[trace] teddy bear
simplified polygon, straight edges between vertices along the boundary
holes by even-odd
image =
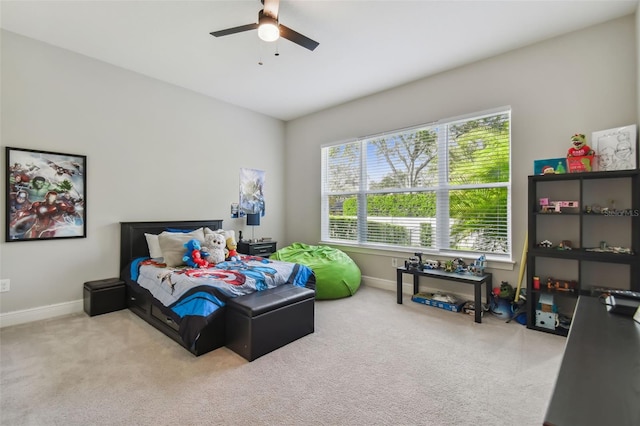
[[[217,233],[210,233],[205,235],[204,248],[208,252],[208,256],[206,258],[207,261],[212,264],[217,264],[225,261],[225,249],[226,243],[224,235]]]
[[[187,265],[193,268],[209,268],[209,262],[203,258],[209,255],[209,253],[201,247],[200,241],[196,239],[192,239],[185,243],[186,252],[182,259],[185,263]]]

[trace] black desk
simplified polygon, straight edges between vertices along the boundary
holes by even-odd
[[[420,276],[459,282],[474,285],[474,298],[475,322],[481,323],[482,313],[481,286],[485,283],[486,293],[486,303],[490,303],[492,287],[492,273],[486,273],[481,276],[477,276],[469,274],[463,274],[452,272],[446,272],[442,270],[429,269],[421,270],[409,270],[400,266],[397,270],[397,303],[402,305],[402,282],[403,274],[408,274],[413,275],[413,294],[418,293],[419,289],[418,281]]]
[[[551,400],[546,413],[544,424],[548,426],[591,425],[610,425],[623,426],[640,425],[640,325],[634,322],[632,318],[608,313],[605,306],[595,297],[580,296],[575,310],[562,361]]]

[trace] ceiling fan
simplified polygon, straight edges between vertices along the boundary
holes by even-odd
[[[279,0],[260,0],[264,7],[258,14],[258,22],[213,32],[209,33],[216,37],[224,36],[247,31],[257,29],[259,38],[268,42],[274,41],[282,37],[295,43],[312,51],[319,45],[319,43],[279,23],[278,18]]]

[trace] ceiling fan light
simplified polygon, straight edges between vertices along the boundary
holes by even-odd
[[[258,35],[260,39],[267,42],[271,42],[276,40],[279,38],[280,34],[277,21],[273,18],[266,16],[261,17],[258,29]]]

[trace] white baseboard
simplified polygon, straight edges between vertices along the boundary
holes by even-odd
[[[397,290],[397,286],[396,281],[382,279],[366,276],[362,276],[362,284],[368,286],[391,291],[395,294]],[[425,286],[426,282],[420,286],[420,291],[442,291],[447,292],[447,287],[446,282],[439,287],[435,287],[433,288]],[[471,292],[458,289],[455,293],[455,295],[468,300],[473,300],[475,295]],[[403,282],[402,291],[404,295],[413,295],[413,284],[411,283]],[[436,280],[434,285],[438,285],[437,280]],[[472,290],[473,286],[467,286]],[[483,301],[484,299],[484,290],[483,292]]]
[[[9,312],[0,314],[0,328],[36,321],[53,318],[59,316],[82,312],[84,308],[83,299],[51,305],[44,306],[18,311]]]
[[[363,275],[361,279],[362,284],[368,286],[381,289],[396,292],[396,282],[394,281],[377,278]],[[408,286],[406,290],[408,293],[410,290],[408,285],[403,285],[403,292],[405,292],[404,286]]]

